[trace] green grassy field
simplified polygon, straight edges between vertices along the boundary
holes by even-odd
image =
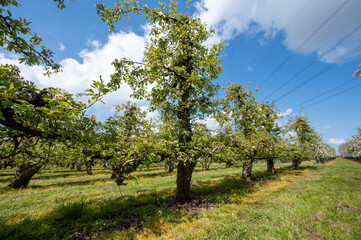
[[[213,165],[209,171],[205,172],[196,167],[192,181],[192,193],[194,198],[190,203],[178,204],[172,201],[175,194],[175,173],[165,173],[160,165],[134,173],[135,179],[124,186],[118,187],[110,179],[110,172],[99,167],[95,169],[93,175],[60,168],[45,169],[35,176],[27,190],[11,190],[3,188],[12,180],[14,170],[0,170],[0,239],[183,239],[361,239],[361,165],[344,159],[339,158],[331,164],[320,165],[309,162],[303,163],[300,170],[292,172],[287,169],[288,164],[276,164],[277,174],[271,175],[265,172],[266,166],[262,164],[255,164],[252,184],[240,179],[241,168],[237,166],[225,169],[223,165]]]

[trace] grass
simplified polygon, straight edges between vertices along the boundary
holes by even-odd
[[[89,239],[93,238],[106,239],[361,239],[361,184],[361,165],[344,159],[340,158],[333,162],[324,164],[303,163],[300,170],[291,173],[287,168],[288,164],[277,164],[277,174],[272,175],[265,172],[266,167],[263,163],[254,165],[253,183],[249,183],[240,179],[241,168],[236,166],[226,169],[221,165],[215,165],[208,171],[204,172],[196,168],[192,180],[192,193],[195,199],[185,204],[177,204],[173,202],[175,185],[175,173],[165,173],[160,165],[134,173],[136,180],[128,182],[126,186],[118,187],[109,178],[111,173],[98,166],[91,176],[79,172],[56,168],[42,170],[30,184],[29,189],[19,190],[0,189],[0,239]],[[6,186],[12,178],[13,170],[0,170],[0,188]]]

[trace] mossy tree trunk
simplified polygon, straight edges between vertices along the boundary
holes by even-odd
[[[173,156],[169,156],[165,161],[166,161],[165,166],[165,172],[166,172],[170,173],[174,171],[174,168],[175,160]]]
[[[267,172],[271,173],[275,173],[274,164],[274,159],[272,158],[268,158],[267,161]]]
[[[87,174],[90,175],[92,174],[92,162],[90,161],[89,160],[86,164],[87,170]]]
[[[30,181],[34,174],[35,174],[40,170],[43,165],[44,164],[32,164],[34,165],[29,164],[25,164],[23,165],[18,165],[16,170],[15,177],[11,183],[8,187],[16,189],[23,188],[27,188],[28,185]]]
[[[302,159],[298,158],[296,158],[292,160],[292,164],[290,168],[292,170],[297,170],[299,167],[302,161]]]
[[[251,181],[251,176],[253,164],[254,159],[253,161],[253,159],[243,163],[242,179],[246,180],[247,181]]]
[[[231,161],[227,161],[226,164],[226,168],[229,168],[233,165],[235,164]]]
[[[193,171],[196,165],[196,162],[189,162],[185,163],[181,160],[178,164],[177,171],[177,188],[176,201],[179,202],[185,202],[191,199],[190,189],[191,187],[191,180]]]

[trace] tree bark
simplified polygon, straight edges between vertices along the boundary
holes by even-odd
[[[233,165],[235,164],[231,161],[227,161],[226,164],[226,168],[229,168]]]
[[[202,171],[208,171],[212,162],[212,161],[211,157],[210,159],[206,159],[204,160],[204,164],[202,166]]]
[[[170,158],[166,159],[165,167],[165,171],[169,173],[173,172],[174,168],[174,165],[175,161],[173,157],[168,157]]]
[[[92,162],[87,162],[86,164],[87,170],[87,174],[90,175],[92,174]]]
[[[274,159],[272,158],[268,158],[267,161],[267,172],[271,173],[275,173],[274,164]]]
[[[5,170],[8,166],[8,163],[9,162],[5,161],[2,166]]]
[[[297,170],[302,161],[301,159],[294,159],[292,162],[292,164],[290,168],[292,170]]]
[[[190,200],[191,198],[190,192],[192,173],[193,172],[195,165],[196,167],[196,162],[189,162],[185,163],[181,160],[178,164],[177,171],[177,186],[176,201],[179,202],[185,202]]]
[[[126,179],[125,175],[134,172],[143,161],[143,159],[136,159],[138,160],[134,161],[127,163],[127,162],[122,165],[117,167],[113,167],[113,173],[111,179],[115,173],[115,181],[118,186],[125,185],[124,182]]]
[[[253,162],[253,160],[243,163],[242,179],[243,179],[247,181],[251,181],[251,177]]]
[[[15,178],[8,187],[16,189],[22,188],[26,188],[28,185],[33,175],[37,173],[41,168],[44,165],[42,164],[36,164],[34,165],[26,164],[24,165],[18,165],[17,170],[16,168]]]

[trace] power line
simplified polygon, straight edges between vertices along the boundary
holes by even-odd
[[[290,82],[313,65],[315,63],[319,60],[321,59],[332,50],[338,46],[340,44],[350,37],[355,33],[361,28],[361,24],[360,24],[344,37],[340,40],[334,45],[322,54],[319,56],[313,61],[306,66],[298,72],[292,77],[286,81],[279,87],[271,93],[264,99],[266,99],[280,90]]]
[[[321,28],[325,25],[342,9],[350,0],[347,0],[341,4],[323,23],[305,40],[302,44],[285,59],[272,73],[265,79],[264,79],[258,87],[259,88],[269,79],[287,62],[309,41]]]
[[[346,89],[342,91],[328,97],[320,100],[312,104],[307,105],[303,108],[307,108],[310,107],[319,103],[327,100],[334,97],[346,92],[350,90],[354,89],[359,86],[361,86],[361,83],[360,83],[356,85]]]
[[[306,3],[302,8],[297,14],[286,28],[287,28],[291,27],[294,23],[295,21],[304,10],[311,1],[312,0],[310,0],[307,2]]]
[[[312,0],[308,0],[310,1],[307,1],[305,5],[299,10],[297,14],[292,20],[285,28],[286,29],[287,29],[292,26],[295,22],[295,21],[301,14],[307,6],[311,1]],[[266,58],[273,49],[274,51],[274,47],[276,43],[275,39],[274,39],[271,45],[271,46],[268,47],[269,51],[267,51],[267,53],[262,57],[265,58]]]
[[[293,107],[293,109],[294,109],[305,104],[306,103],[311,101],[326,94],[346,85],[355,81],[356,80],[352,79],[348,81],[337,86],[322,93],[303,102]]]
[[[334,65],[330,65],[320,71],[309,78],[305,81],[295,87],[280,97],[275,100],[275,102],[276,102],[282,99],[306,84],[314,79],[328,71],[332,68],[336,66],[336,64],[337,64],[341,62],[345,59],[351,56],[355,53],[359,51],[361,48],[361,44],[359,44],[359,45],[350,51],[346,54],[339,58]]]

